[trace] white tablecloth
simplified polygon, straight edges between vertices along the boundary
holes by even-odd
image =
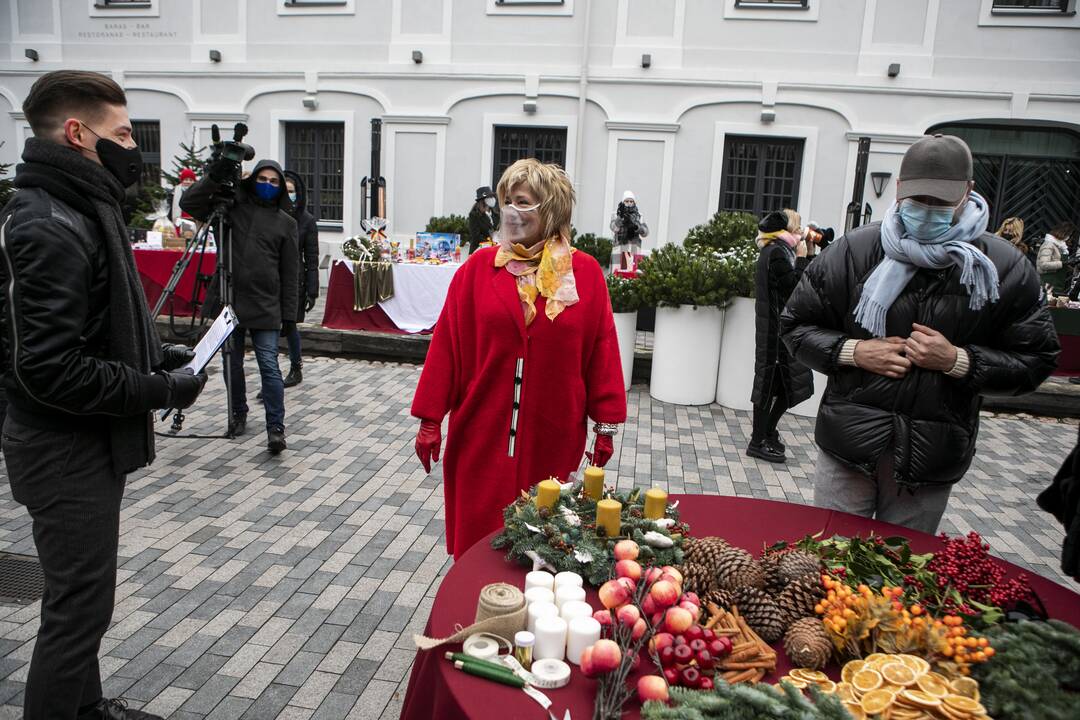
[[[394,297],[378,304],[399,329],[413,334],[434,327],[443,308],[451,280],[462,264],[427,265],[421,264],[397,263],[392,266],[394,285]],[[353,269],[353,262],[346,262],[349,269]]]

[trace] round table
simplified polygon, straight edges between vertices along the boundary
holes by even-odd
[[[695,536],[717,535],[758,555],[764,546],[780,540],[796,541],[819,531],[826,537],[836,534],[847,536],[875,533],[886,536],[901,535],[907,537],[914,552],[936,551],[944,545],[939,538],[894,525],[840,512],[768,500],[700,495],[671,495],[670,502],[680,501],[679,512]],[[484,718],[547,718],[540,705],[518,690],[459,672],[442,656],[446,650],[458,651],[461,645],[449,645],[417,653],[401,717],[408,720]],[[453,634],[455,624],[469,625],[473,620],[479,592],[484,585],[501,581],[523,587],[526,567],[507,562],[502,552],[493,550],[487,538],[470,549],[454,565],[440,586],[424,633],[430,637],[445,637]],[[1080,627],[1080,595],[1051,581],[1000,560],[1006,566],[1008,578],[1025,571],[1051,616]],[[545,691],[552,701],[552,712],[561,720],[567,707],[575,720],[591,719],[596,681],[584,677],[575,667],[570,684],[560,690]],[[779,642],[777,673],[765,678],[774,682],[791,668]],[[625,718],[639,718],[637,702],[632,699],[626,706]],[[588,601],[596,608],[601,607],[595,589],[588,589]],[[655,671],[644,660],[641,671]]]

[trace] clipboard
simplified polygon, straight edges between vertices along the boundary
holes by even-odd
[[[194,348],[195,358],[182,367],[181,370],[190,370],[194,374],[203,371],[213,357],[238,326],[239,322],[231,306],[226,305],[210,327]],[[163,422],[168,416],[172,409],[167,409],[160,415]]]

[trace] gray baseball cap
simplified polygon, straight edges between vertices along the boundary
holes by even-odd
[[[918,196],[927,196],[951,203],[958,203],[963,197],[973,176],[973,163],[970,149],[962,139],[951,135],[936,134],[925,136],[913,144],[906,152],[901,163],[897,195],[897,200]]]

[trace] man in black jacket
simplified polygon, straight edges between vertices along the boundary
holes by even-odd
[[[1059,347],[1053,324],[1042,302],[1038,276],[1016,248],[987,232],[987,203],[973,190],[971,150],[957,137],[934,135],[918,140],[903,157],[897,188],[897,202],[881,221],[856,229],[829,247],[806,271],[781,316],[785,342],[800,362],[830,376],[815,428],[819,455],[814,504],[877,518],[934,533],[946,506],[951,486],[963,477],[974,456],[982,394],[1020,394],[1034,390],[1053,370]]]
[[[95,73],[59,70],[37,79],[22,107],[35,136],[27,140],[15,180],[17,193],[0,215],[3,343],[3,387],[9,404],[1,444],[14,500],[28,507],[45,582],[40,625],[27,680],[24,703],[27,720],[147,719],[155,717],[103,698],[97,653],[113,612],[120,510],[126,475],[155,459],[151,409],[191,406],[207,378],[177,369],[193,356],[184,348],[160,345],[137,275],[120,206],[125,187],[137,183],[142,160],[133,140],[124,92],[111,80]]]
[[[284,390],[278,359],[278,336],[286,336],[295,329],[298,305],[298,253],[297,222],[288,214],[291,208],[281,167],[273,160],[261,160],[235,190],[235,201],[228,214],[232,237],[222,248],[219,262],[228,262],[228,253],[232,254],[233,307],[240,324],[231,337],[237,350],[230,354],[230,388],[234,415],[230,424],[231,435],[241,435],[245,431],[248,409],[243,368],[243,345],[245,333],[250,333],[261,378],[269,451],[275,455],[286,448]],[[207,219],[222,188],[209,174],[187,190],[181,200],[181,208],[201,222]],[[217,304],[211,297],[207,305]]]
[[[319,294],[318,262],[319,248],[318,226],[314,217],[306,208],[306,188],[300,175],[287,169],[285,173],[288,196],[292,207],[290,214],[296,221],[298,229],[299,247],[298,270],[298,302],[296,319],[298,323],[304,321],[305,314],[313,309]],[[299,330],[294,326],[287,338],[290,361],[290,370],[284,381],[285,389],[302,383],[302,369],[301,340]]]

